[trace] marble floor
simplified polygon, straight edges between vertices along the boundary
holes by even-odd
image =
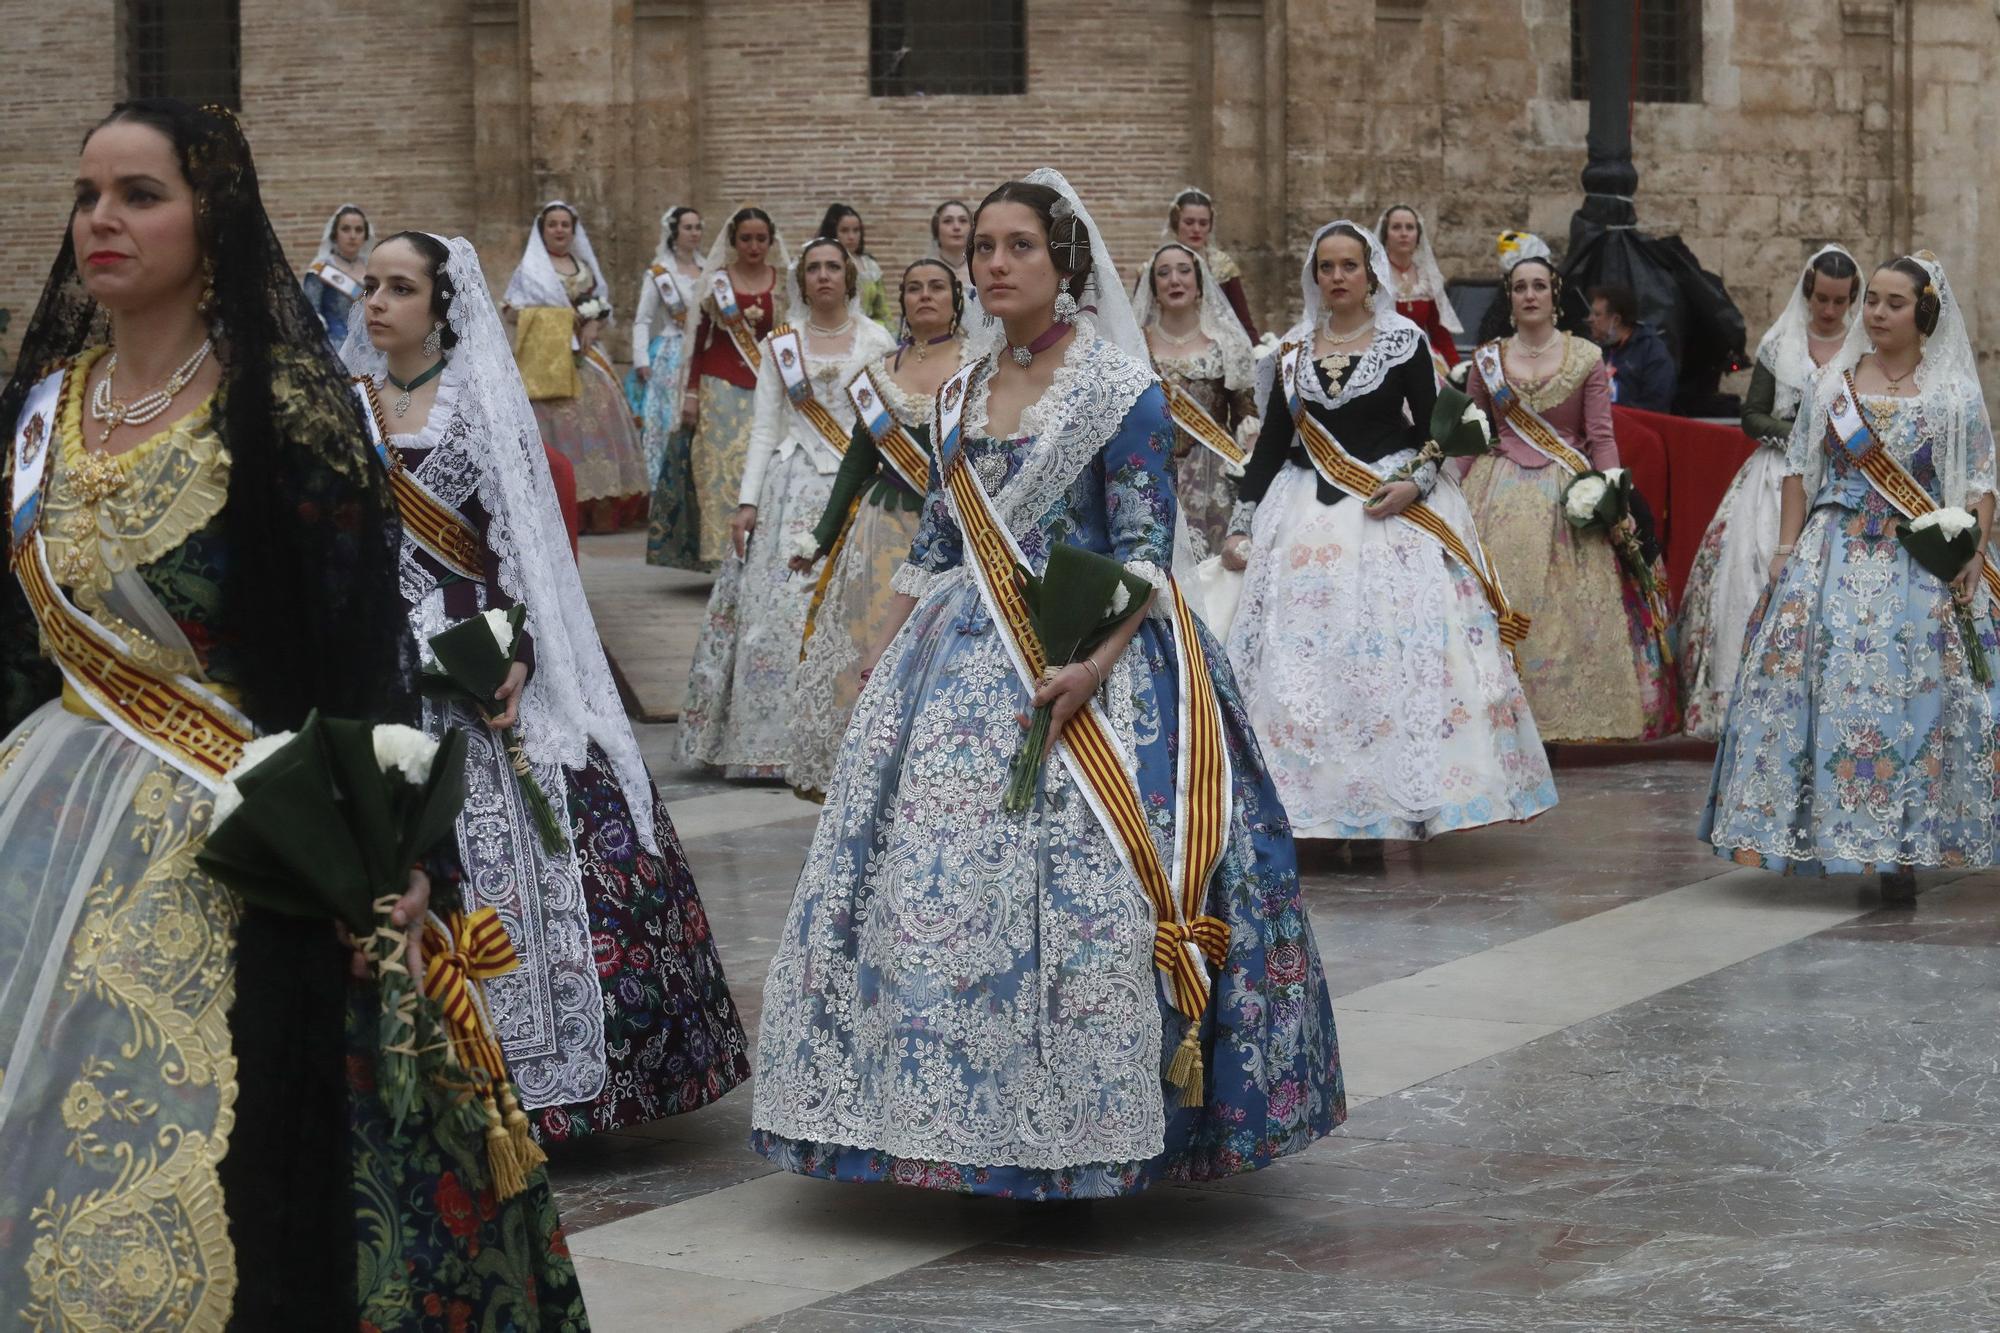
[[[1915,910],[1883,910],[1872,880],[1791,881],[1730,867],[1691,837],[1708,770],[1701,748],[1672,744],[1610,752],[1565,750],[1558,765],[1561,805],[1539,820],[1393,851],[1382,870],[1356,874],[1308,857],[1304,892],[1334,991],[1352,1115],[1344,1128],[1310,1151],[1245,1178],[1066,1210],[787,1177],[747,1149],[748,1092],[688,1117],[558,1147],[551,1165],[597,1330],[622,1330],[1247,1330],[2000,1329],[2000,875],[1925,876]],[[723,784],[671,761],[672,725],[646,725],[642,738],[696,873],[737,998],[754,1024],[764,973],[816,813],[781,789]],[[586,544],[593,596],[614,569],[627,594],[606,621],[700,609],[679,584],[650,600],[619,544]],[[614,648],[637,630],[606,623]]]

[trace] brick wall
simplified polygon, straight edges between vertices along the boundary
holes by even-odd
[[[717,224],[737,202],[762,203],[796,245],[836,197],[864,212],[873,252],[890,273],[928,246],[928,214],[944,196],[978,197],[1002,179],[1051,163],[1075,182],[1129,275],[1155,244],[1169,196],[1187,181],[1222,182],[1219,240],[1246,261],[1254,306],[1273,325],[1296,307],[1297,245],[1322,220],[1344,214],[1371,221],[1385,202],[1404,198],[1424,208],[1446,273],[1490,274],[1494,233],[1525,224],[1561,247],[1577,197],[1588,113],[1568,96],[1568,0],[1029,0],[1029,90],[1025,98],[869,98],[865,0],[491,0],[243,0],[244,109],[274,219],[299,264],[335,202],[355,198],[385,230],[411,225],[476,235],[496,286],[512,270],[530,201],[554,190],[587,200],[597,251],[624,300],[650,252],[660,208],[687,199]],[[1982,292],[2000,280],[2000,211],[1980,148],[2000,129],[1999,28],[1990,0],[1929,0],[1913,18],[1889,0],[1801,6],[1782,0],[1706,0],[1702,102],[1635,110],[1641,226],[1680,233],[1732,289],[1756,339],[1811,247],[1839,239],[1870,260],[1909,242],[1939,251],[1981,330]],[[78,0],[56,21],[30,0],[0,0],[0,188],[14,205],[17,241],[0,252],[0,305],[14,310],[14,346],[55,248],[79,135],[118,96],[118,0]],[[1905,118],[1900,54],[1908,41],[1915,117]],[[338,65],[323,54],[329,38],[351,44]]]
[[[862,0],[830,0],[807,7],[780,0],[742,0],[706,7],[701,33],[701,202],[713,229],[738,202],[756,202],[770,211],[792,247],[810,236],[828,202],[838,199],[857,207],[867,223],[870,251],[891,275],[928,248],[930,212],[946,197],[977,201],[1000,182],[1046,164],[1064,171],[1097,221],[1127,275],[1135,274],[1157,240],[1170,198],[1186,181],[1193,135],[1188,90],[1193,71],[1190,0],[1030,0],[1027,97],[871,98],[868,94],[868,5]]]

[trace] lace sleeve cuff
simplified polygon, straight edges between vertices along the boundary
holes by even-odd
[[[1250,535],[1258,501],[1238,501],[1232,509],[1227,528],[1227,535]]]
[[[937,575],[912,564],[906,562],[898,566],[892,577],[891,586],[893,592],[921,600]]]
[[[1421,497],[1428,497],[1436,486],[1440,475],[1440,466],[1435,462],[1427,462],[1413,471],[1410,478],[1418,488]]]
[[[1156,595],[1148,612],[1149,617],[1170,623],[1172,614],[1169,578],[1165,572],[1153,562],[1135,559],[1124,566],[1127,572],[1144,580],[1155,589]]]

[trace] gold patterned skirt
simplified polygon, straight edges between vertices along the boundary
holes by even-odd
[[[699,559],[714,568],[731,552],[730,523],[736,511],[746,463],[754,408],[754,390],[742,389],[723,380],[705,376],[698,381],[698,422],[690,446],[690,471],[698,509]]]
[[[35,1327],[134,1330],[220,1329],[229,1318],[237,1280],[217,1170],[233,1121],[237,1077],[227,1018],[234,990],[237,912],[233,896],[194,866],[214,806],[209,792],[97,720],[78,717],[51,702],[0,743],[0,1039],[6,1066],[0,1084],[0,1217],[0,1291],[26,1294],[9,1313]]]
[[[894,595],[891,583],[897,567],[907,559],[918,528],[920,512],[878,504],[863,498],[829,559],[816,590],[794,688],[796,703],[792,724],[792,753],[786,767],[787,780],[800,791],[817,797],[825,789],[862,684],[859,675],[861,660],[879,634]]]
[[[1603,535],[1576,533],[1561,515],[1561,493],[1567,473],[1558,466],[1526,469],[1503,455],[1489,454],[1476,460],[1461,486],[1485,549],[1497,569],[1511,605],[1531,618],[1530,634],[1516,649],[1520,677],[1543,741],[1560,742],[1651,739],[1667,733],[1676,718],[1674,683],[1659,644],[1621,571],[1616,553]]]

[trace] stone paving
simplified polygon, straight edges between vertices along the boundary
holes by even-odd
[[[1700,747],[1671,745],[1559,755],[1560,806],[1541,819],[1392,851],[1383,870],[1351,874],[1307,854],[1304,888],[1335,999],[1352,1114],[1346,1127],[1310,1151],[1246,1178],[1062,1210],[784,1176],[747,1148],[748,1090],[696,1114],[559,1147],[552,1166],[596,1329],[621,1330],[1225,1330],[2000,1329],[2000,974],[2000,875],[1927,876],[1915,911],[1882,910],[1873,880],[1794,881],[1730,867],[1691,836],[1708,770]],[[672,761],[672,726],[646,725],[641,736],[696,873],[738,1001],[754,1026],[764,973],[817,812],[782,789],[722,783]],[[630,538],[587,539],[584,568],[607,638],[642,697],[668,703],[687,661],[623,661],[649,644],[691,644],[700,583],[640,567]]]

